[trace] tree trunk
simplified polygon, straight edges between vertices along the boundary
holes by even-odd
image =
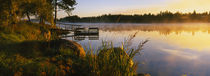
[[[31,22],[31,21],[28,11],[26,14],[29,22]]]
[[[39,25],[40,24],[42,24],[42,18],[40,17]]]
[[[57,0],[55,0],[55,6],[54,4],[55,10],[54,24],[56,25],[57,19]]]
[[[40,18],[40,24],[45,24],[45,22],[43,18],[41,16]]]

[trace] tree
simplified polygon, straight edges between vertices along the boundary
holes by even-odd
[[[20,0],[0,0],[0,5],[1,9],[0,10],[2,11],[0,11],[2,23],[5,24],[16,24],[19,20],[20,22],[20,18],[21,10],[19,10],[20,8],[19,7],[21,4],[23,0],[19,1]]]
[[[76,5],[76,1],[74,0],[0,0],[0,18],[1,22],[0,23],[3,24],[7,25],[10,24],[16,24],[19,20],[20,22],[21,18],[27,17],[30,22],[30,16],[34,16],[40,19],[40,23],[44,24],[45,22],[46,21],[52,24],[53,26],[54,22],[57,23],[56,22],[57,14],[57,6],[58,8],[58,9],[62,9],[66,11],[68,14],[75,8],[72,6]],[[53,10],[55,7],[55,21],[53,19]]]
[[[27,17],[30,22],[30,15],[37,16],[35,17],[40,18],[40,23],[45,23],[43,22],[47,21],[52,24],[53,24],[53,6],[47,1],[49,0],[0,0],[0,14],[1,14],[0,16],[1,24],[5,24],[6,25],[11,24],[15,24],[19,21],[26,16],[27,16]]]
[[[54,4],[55,12],[54,22],[56,25],[57,13],[57,7],[60,9],[65,10],[66,13],[70,16],[71,11],[73,10],[75,5],[77,4],[76,1],[77,0],[54,0],[54,1],[53,3],[52,0],[51,0],[51,4],[52,3]]]
[[[22,8],[22,15],[20,16],[24,17],[27,16],[29,22],[30,21],[31,21],[30,15],[35,15],[36,11],[35,6],[36,8],[36,1],[38,0],[23,0],[22,4],[21,2],[20,8]]]
[[[37,0],[36,5],[36,9],[35,7],[36,11],[36,14],[39,19],[40,19],[40,23],[42,24],[46,23],[44,22],[46,21],[52,24],[53,26],[53,8],[49,2],[46,1],[48,0]]]
[[[8,21],[9,17],[9,9],[8,11],[9,7],[8,8],[9,1],[7,0],[0,0],[0,8],[1,6],[0,11],[0,22],[2,26],[2,24],[7,25],[9,23],[9,19]]]

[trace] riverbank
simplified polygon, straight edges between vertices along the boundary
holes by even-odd
[[[59,35],[66,33],[66,31],[62,32],[61,30],[54,30],[58,28],[50,25],[43,25],[34,23],[26,22],[21,22],[15,25],[8,25],[0,27],[0,65],[0,75],[5,76],[66,76],[70,75],[77,76],[93,76],[114,75],[131,76],[136,75],[137,63],[132,60],[133,55],[142,49],[133,50],[131,53],[127,54],[123,48],[115,48],[110,44],[104,44],[101,49],[98,50],[98,53],[94,54],[92,50],[83,49],[82,46],[75,42],[66,40],[62,40]],[[142,48],[143,44],[138,48]]]

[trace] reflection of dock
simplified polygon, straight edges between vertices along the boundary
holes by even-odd
[[[90,40],[99,40],[99,36],[77,36],[72,37],[75,39],[73,40],[85,40],[86,37]]]
[[[74,32],[76,36],[77,35],[98,35],[99,33],[99,29],[97,28],[76,28]]]

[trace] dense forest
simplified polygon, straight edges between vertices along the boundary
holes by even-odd
[[[138,14],[134,15],[120,15],[122,14],[116,15],[106,14],[101,16],[93,17],[80,17],[76,15],[75,16],[71,16],[59,19],[61,20],[59,21],[72,22],[99,22],[116,23],[151,23],[168,22],[210,22],[210,13],[206,12],[202,13],[197,13],[196,11],[189,13],[183,13],[179,12],[173,13],[169,11],[163,11],[165,12],[161,12],[157,14],[151,14],[151,13],[139,15]]]

